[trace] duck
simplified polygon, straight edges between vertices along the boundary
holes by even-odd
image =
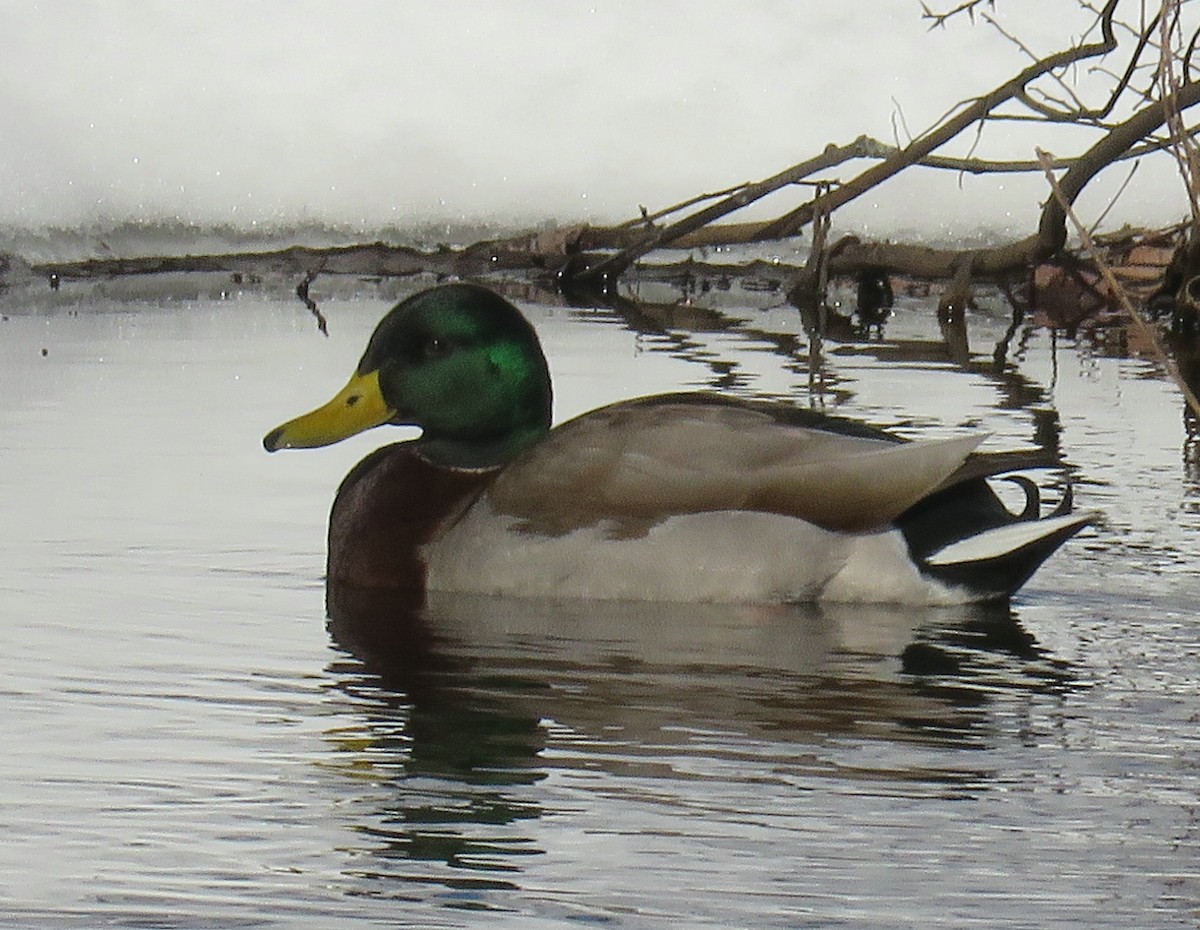
[[[422,598],[432,591],[504,596],[702,602],[785,603],[822,601],[942,605],[1009,599],[1059,546],[1093,520],[1073,512],[1069,488],[1058,507],[1044,517],[1037,487],[1028,477],[1008,473],[1024,463],[1021,453],[980,453],[980,434],[912,441],[865,423],[788,404],[705,392],[668,393],[617,401],[553,426],[551,371],[534,327],[512,303],[482,284],[450,283],[414,293],[382,316],[349,382],[328,403],[272,429],[262,441],[267,451],[321,447],[385,424],[418,427],[419,436],[379,447],[351,468],[335,494],[328,522],[326,585],[404,591]],[[1006,476],[1025,489],[1026,507],[1011,513],[991,483]]]

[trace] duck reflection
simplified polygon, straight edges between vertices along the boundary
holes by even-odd
[[[617,783],[630,777],[658,779],[667,791],[712,765],[751,779],[765,768],[790,778],[856,777],[958,786],[967,793],[985,790],[989,775],[964,756],[962,766],[930,768],[926,754],[903,747],[978,748],[987,747],[994,722],[988,708],[999,687],[1040,693],[1070,686],[1070,672],[1046,656],[1004,605],[933,611],[858,605],[747,606],[503,599],[435,594],[423,605],[380,592],[333,585],[328,589],[329,631],[345,657],[328,668],[337,688],[355,702],[361,724],[329,734],[345,772],[388,787],[360,830],[383,857],[432,860],[475,869],[515,868],[513,856],[538,852],[534,831],[520,826],[554,808],[554,792],[538,785],[563,773]],[[879,768],[852,773],[833,746],[888,746]]]

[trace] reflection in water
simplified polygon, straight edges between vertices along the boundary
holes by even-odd
[[[619,794],[618,780],[631,778],[663,804],[683,803],[676,795],[688,781],[711,779],[714,801],[725,782],[858,780],[870,785],[908,785],[916,793],[970,797],[987,790],[990,772],[972,766],[972,756],[955,756],[956,764],[934,767],[904,747],[985,748],[990,744],[989,696],[999,688],[1051,694],[1071,686],[1070,670],[1048,658],[1005,606],[974,606],[934,612],[872,605],[748,606],[500,599],[436,594],[424,607],[382,592],[337,586],[326,591],[330,634],[347,656],[328,668],[337,688],[358,707],[361,725],[331,732],[345,776],[371,779],[386,788],[375,809],[360,812],[359,830],[369,854],[384,860],[425,860],[453,867],[435,880],[460,882],[459,871],[496,873],[520,869],[520,857],[541,852],[534,830],[520,824],[557,813],[533,787],[556,772],[610,776],[606,791]],[[408,880],[414,876],[400,868],[383,872]],[[842,753],[844,745],[875,748]]]
[[[360,725],[336,727],[326,735],[338,752],[338,769],[346,775],[385,787],[375,809],[364,812],[356,828],[367,850],[380,860],[409,860],[442,863],[461,873],[508,871],[511,857],[540,852],[512,826],[543,813],[536,803],[520,799],[504,789],[540,780],[537,757],[544,745],[540,721],[516,714],[492,694],[492,684],[484,679],[470,680],[468,662],[442,650],[422,611],[392,604],[385,625],[360,623],[367,600],[348,593],[340,598],[330,591],[330,628],[337,642],[351,654],[327,670],[363,717]],[[493,877],[457,877],[451,881],[458,890],[505,888]],[[366,866],[358,875],[374,879],[376,866]]]
[[[1195,333],[1171,337],[1170,345],[1177,367],[1179,375],[1195,396],[1200,396],[1200,336]],[[1200,479],[1200,413],[1184,400],[1182,412],[1185,440],[1183,452],[1185,466],[1188,476],[1194,484]]]

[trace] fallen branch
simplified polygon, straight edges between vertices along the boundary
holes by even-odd
[[[964,250],[942,249],[891,243],[864,243],[851,236],[834,244],[828,267],[829,275],[837,277],[852,276],[868,269],[881,269],[918,278],[942,280],[952,278],[965,257],[970,260],[972,277],[977,280],[1002,281],[1054,256],[1065,246],[1067,214],[1063,204],[1071,205],[1095,176],[1164,124],[1171,108],[1181,112],[1200,102],[1200,81],[1181,85],[1174,97],[1146,106],[1112,129],[1087,151],[1073,160],[1059,182],[1062,198],[1050,198],[1043,207],[1037,232],[1024,239],[993,248]],[[1051,167],[1062,164],[1052,160]]]
[[[868,141],[865,136],[845,146],[830,145],[819,155],[800,163],[761,181],[743,186],[718,202],[666,227],[650,229],[634,244],[611,256],[576,271],[571,275],[572,283],[578,286],[594,285],[605,291],[633,263],[650,252],[676,242],[689,233],[699,229],[719,218],[741,209],[786,186],[799,183],[817,171],[825,170],[856,157]]]
[[[1069,49],[1049,55],[1030,65],[1008,81],[966,105],[958,113],[915,140],[894,155],[828,194],[821,206],[822,211],[829,213],[850,202],[931,153],[972,125],[988,117],[999,105],[1020,95],[1032,81],[1051,71],[1094,57],[1105,55],[1117,46],[1111,22],[1118,0],[1108,0],[1102,14],[1102,41]],[[780,217],[765,227],[762,234],[764,238],[778,238],[793,234],[811,220],[815,205],[810,202]]]

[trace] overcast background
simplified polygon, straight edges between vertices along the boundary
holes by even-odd
[[[513,225],[550,219],[607,221],[743,180],[758,179],[863,132],[893,142],[897,119],[919,133],[962,99],[985,92],[1028,61],[990,27],[962,20],[930,32],[918,0],[615,2],[405,2],[401,0],[65,3],[0,0],[0,229],[97,228],[131,220],[258,228],[318,222],[364,229],[481,220]],[[866,198],[837,220],[879,236],[916,229],[938,234],[982,228],[1023,234],[1031,229],[1045,185],[1038,179],[940,177],[925,171]],[[1086,24],[1074,0],[1000,0],[999,10],[1036,52],[1061,47]],[[1185,208],[1170,166],[1143,173],[1112,221],[1173,222]],[[986,131],[981,155],[1031,157],[1034,139],[1008,125]],[[1071,148],[1042,134],[1042,145]]]

